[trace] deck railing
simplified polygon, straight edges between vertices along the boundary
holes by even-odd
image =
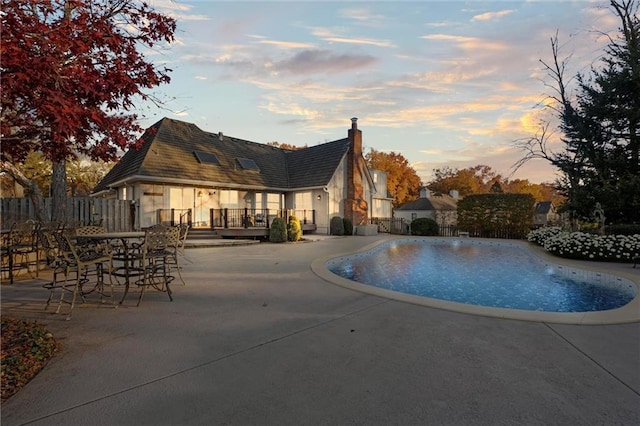
[[[315,224],[315,210],[256,209],[244,208],[237,209],[226,208],[222,209],[210,209],[210,226],[213,228],[252,228],[259,227],[268,229],[275,218],[280,217],[287,221],[291,215],[295,215],[299,220],[302,225],[311,224]]]
[[[175,209],[157,209],[157,223],[167,225],[173,226],[178,225],[183,223],[187,223],[191,228],[192,224],[192,209]]]

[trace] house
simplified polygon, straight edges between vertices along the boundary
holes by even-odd
[[[420,218],[430,218],[434,220],[441,226],[455,226],[457,223],[457,213],[458,191],[452,190],[450,194],[442,195],[434,195],[426,188],[420,189],[420,197],[413,201],[403,204],[396,209],[394,214],[395,218],[402,218],[409,223],[415,219]]]
[[[139,142],[139,149],[130,149],[96,187],[91,196],[135,200],[135,228],[144,228],[157,223],[176,222],[189,219],[193,226],[221,230],[239,228],[249,229],[262,234],[275,217],[291,212],[301,220],[303,230],[310,232],[329,233],[329,223],[332,216],[349,217],[355,226],[366,224],[371,216],[391,215],[391,198],[387,198],[386,173],[368,170],[362,152],[362,132],[357,127],[357,119],[353,118],[346,138],[296,150],[289,150],[202,130],[194,124],[164,117],[145,131]]]
[[[534,207],[534,211],[533,226],[538,227],[550,225],[557,224],[559,220],[559,215],[555,206],[552,201],[545,201],[541,202],[537,202]]]

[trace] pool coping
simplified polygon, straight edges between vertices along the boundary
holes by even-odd
[[[604,311],[571,313],[559,312],[529,311],[525,310],[481,306],[419,296],[388,290],[356,282],[339,276],[329,271],[326,264],[329,260],[343,256],[347,256],[367,251],[392,240],[422,239],[455,240],[468,240],[465,238],[441,237],[394,236],[381,239],[365,246],[355,251],[336,253],[316,259],[311,263],[311,268],[314,273],[327,282],[352,290],[372,295],[402,302],[461,313],[498,318],[528,321],[580,325],[593,325],[616,324],[640,322],[640,270],[635,269],[629,264],[611,264],[603,262],[580,261],[556,257],[549,254],[543,249],[528,242],[519,240],[501,240],[477,238],[471,238],[474,242],[509,245],[517,244],[540,260],[552,264],[592,272],[603,273],[627,279],[634,283],[638,290],[634,299],[622,307]],[[623,270],[621,266],[628,265],[630,271]]]

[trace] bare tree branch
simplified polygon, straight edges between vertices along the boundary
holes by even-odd
[[[534,136],[517,140],[513,143],[515,147],[524,152],[524,154],[522,158],[512,165],[513,173],[514,173],[532,159],[544,159],[552,163],[553,161],[554,154],[548,150],[547,143],[553,132],[549,132],[550,123],[541,122],[540,124],[541,128]]]
[[[27,194],[31,200],[35,210],[36,219],[39,221],[44,221],[48,220],[44,207],[44,203],[41,191],[36,183],[28,178],[13,164],[7,161],[0,161],[0,171],[7,173],[18,183],[25,188]]]

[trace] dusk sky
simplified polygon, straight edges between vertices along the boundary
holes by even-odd
[[[300,146],[309,146],[346,137],[351,117],[357,117],[365,149],[401,153],[427,184],[435,168],[463,168],[485,163],[504,176],[512,175],[512,165],[523,155],[513,147],[513,141],[535,134],[544,115],[537,106],[552,92],[540,60],[552,61],[550,40],[558,30],[562,58],[571,55],[566,76],[589,71],[589,67],[597,64],[607,40],[600,32],[614,34],[618,23],[605,1],[443,1],[277,2],[150,0],[156,9],[177,19],[176,41],[168,51],[148,52],[149,58],[172,69],[171,83],[155,90],[160,96],[172,99],[164,109],[140,108],[145,128],[164,116],[191,122],[205,130],[263,143],[274,141]],[[529,163],[513,176],[537,183],[554,181],[554,170],[542,160]]]

